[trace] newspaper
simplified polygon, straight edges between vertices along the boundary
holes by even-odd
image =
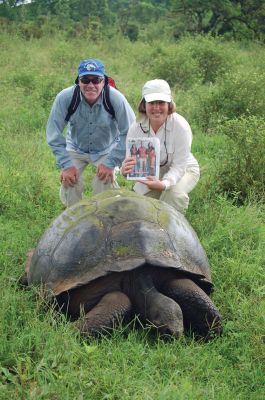
[[[131,138],[127,139],[126,150],[126,157],[135,157],[135,165],[133,169],[127,176],[127,180],[146,180],[148,176],[153,176],[159,179],[160,157],[160,142],[158,138],[154,137],[141,137],[136,138]]]

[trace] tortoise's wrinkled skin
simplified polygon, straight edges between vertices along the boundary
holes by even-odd
[[[28,273],[29,285],[44,284],[56,298],[62,310],[66,311],[72,318],[77,319],[80,315],[80,310],[85,313],[85,318],[78,322],[81,331],[86,334],[92,334],[113,326],[114,322],[120,319],[133,317],[136,313],[144,321],[158,328],[160,332],[178,337],[182,335],[184,328],[192,328],[196,335],[207,337],[210,332],[221,333],[221,319],[218,311],[208,296],[213,289],[207,257],[195,233],[183,215],[165,203],[122,190],[107,191],[66,209],[50,226],[44,234],[33,254]]]

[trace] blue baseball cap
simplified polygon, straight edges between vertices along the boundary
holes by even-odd
[[[78,76],[80,77],[86,75],[93,75],[97,76],[104,77],[105,73],[105,68],[103,64],[100,60],[94,59],[87,59],[89,60],[84,60],[80,62],[78,69]]]

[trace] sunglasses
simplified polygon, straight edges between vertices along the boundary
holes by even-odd
[[[100,84],[103,80],[103,78],[98,76],[92,77],[94,78],[89,78],[85,76],[83,76],[79,78],[81,82],[81,83],[85,84],[89,84],[90,82],[95,85]]]

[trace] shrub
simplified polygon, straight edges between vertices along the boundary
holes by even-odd
[[[34,21],[28,21],[19,25],[19,29],[21,36],[27,40],[29,40],[33,38],[37,38],[38,39],[42,37],[42,30],[40,24],[39,24]]]
[[[130,24],[129,22],[124,31],[125,36],[126,36],[131,40],[129,41],[133,42],[137,41],[139,33],[139,28],[137,24],[131,22]]]
[[[264,202],[265,196],[265,189],[264,167],[265,161],[264,157],[265,139],[265,123],[263,118],[252,116],[247,118],[243,117],[228,121],[221,127],[219,127],[219,131],[227,137],[226,145],[220,151],[217,156],[218,163],[215,175],[215,183],[217,187],[217,191],[236,197],[239,204],[250,198]]]
[[[197,107],[195,108],[193,117],[199,126],[206,130],[210,130],[215,126],[227,120],[237,118],[243,116],[247,117],[252,115],[264,117],[265,113],[264,86],[265,88],[265,74],[249,68],[248,70],[238,71],[228,73],[214,85],[209,88],[204,88],[196,93],[197,97],[196,99]]]
[[[202,77],[202,83],[214,83],[216,79],[222,77],[224,73],[230,70],[235,60],[234,58],[234,54],[232,45],[228,46],[224,43],[217,39],[210,36],[195,36],[197,37],[188,38],[184,39],[181,43],[181,45],[192,57],[196,61]]]
[[[172,87],[177,86],[175,87],[187,90],[194,85],[202,81],[202,77],[197,60],[191,57],[184,47],[184,49],[180,46],[168,46],[163,50],[159,52],[155,49],[151,55],[151,69],[149,64],[147,68],[150,68],[153,76],[161,79],[165,79],[170,85]]]
[[[155,58],[155,62],[152,69],[154,73],[166,80],[172,85],[184,89],[189,89],[195,84],[201,83],[204,84],[213,83],[232,67],[233,61],[232,46],[228,49],[227,45],[211,37],[197,36],[199,37],[187,37],[181,40],[177,45],[171,46],[165,46],[165,51]]]

